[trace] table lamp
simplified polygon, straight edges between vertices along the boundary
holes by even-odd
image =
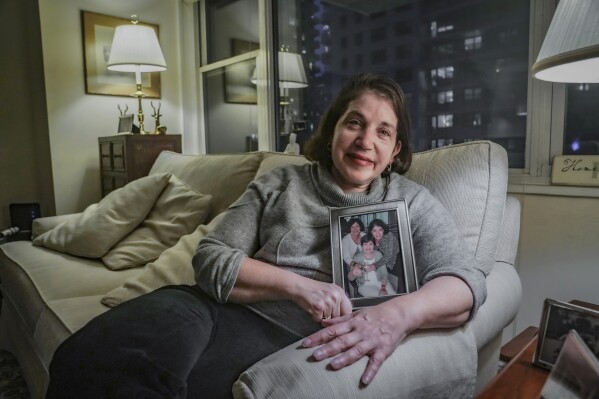
[[[287,47],[282,47],[278,54],[279,76],[279,86],[281,90],[281,102],[280,100],[282,119],[284,123],[282,135],[287,135],[292,132],[293,118],[289,115],[288,108],[290,103],[289,96],[289,89],[296,88],[304,88],[308,86],[304,67],[301,56],[298,54],[289,52]]]
[[[554,82],[573,83],[599,83],[599,0],[560,0],[544,40],[537,59],[532,68],[533,76],[538,79]]]
[[[163,55],[155,32],[153,28],[147,26],[139,25],[135,14],[132,18],[132,25],[123,25],[116,27],[107,68],[110,70],[124,72],[134,72],[135,74],[137,91],[131,95],[138,98],[138,117],[140,134],[148,134],[144,129],[144,115],[141,100],[145,95],[142,91],[141,80],[141,72],[157,72],[166,70],[166,63]]]

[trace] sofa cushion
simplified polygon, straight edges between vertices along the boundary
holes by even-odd
[[[432,194],[449,210],[465,238],[466,243],[482,269],[488,276],[494,264],[498,239],[502,221],[507,188],[507,154],[504,148],[487,140],[480,142],[472,142],[440,148],[415,154],[412,165],[406,176],[429,189]]]
[[[157,173],[171,173],[198,192],[213,195],[212,208],[206,220],[210,220],[228,208],[245,190],[250,181],[254,179],[257,170],[263,157],[262,153],[255,153],[218,155],[184,155],[168,151],[163,151],[158,156],[150,171],[150,175]]]
[[[264,173],[276,167],[286,165],[302,165],[310,162],[303,156],[293,155],[289,154],[285,154],[274,152],[265,152],[264,157],[256,173],[256,177],[260,176]]]
[[[183,236],[175,246],[164,251],[157,260],[146,265],[141,273],[124,281],[122,285],[112,290],[102,297],[102,303],[108,306],[112,307],[146,293],[167,285],[177,285],[182,284],[191,285],[195,284],[193,267],[191,261],[200,239],[207,235],[218,223],[224,214],[222,213],[216,217],[207,225],[200,225],[193,233]]]
[[[33,246],[30,241],[16,241],[0,245],[0,277],[3,295],[8,296],[19,310],[20,315],[29,329],[33,332],[40,316],[48,301],[93,295],[102,295],[122,284],[123,280],[141,273],[142,268],[130,269],[117,272],[107,269],[99,259],[88,259],[61,253],[42,247]]]
[[[191,233],[199,224],[204,222],[209,212],[212,196],[200,194],[180,181],[176,176],[171,176],[168,184],[158,198],[145,220],[133,231],[111,249],[102,257],[102,261],[109,269],[114,270],[143,266],[156,258],[165,250],[175,245],[182,236]]]
[[[170,175],[164,173],[145,177],[134,181],[121,188],[110,193],[97,204],[92,204],[76,217],[69,218],[64,222],[34,239],[33,244],[45,247],[60,252],[88,258],[98,258],[104,255],[113,246],[134,229],[146,216],[169,181]]]

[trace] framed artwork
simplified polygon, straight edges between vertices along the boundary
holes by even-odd
[[[107,69],[112,41],[116,26],[130,24],[130,20],[81,10],[81,16],[83,49],[84,57],[84,75],[86,94],[92,94],[122,96],[131,96],[136,90],[135,73],[111,71]],[[160,98],[161,94],[160,72],[142,73],[142,91],[150,98]],[[152,27],[158,36],[158,25],[139,22],[140,25]]]
[[[412,292],[418,289],[417,274],[414,257],[409,219],[406,203],[402,199],[374,204],[330,209],[331,242],[332,254],[333,282],[342,288],[350,300],[354,309],[375,305],[394,297]]]
[[[249,59],[225,66],[224,75],[225,103],[252,104],[257,104],[257,90],[256,85],[251,82],[252,75],[256,66],[256,59]]]
[[[546,299],[544,303],[536,351],[533,359],[533,363],[538,366],[548,369],[552,369],[556,362],[568,334],[571,330],[575,330],[580,337],[588,346],[595,356],[599,356],[599,311],[574,304],[562,302],[550,299]]]

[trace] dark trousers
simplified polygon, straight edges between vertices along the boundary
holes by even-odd
[[[50,383],[46,398],[200,398],[232,398],[231,388],[234,382],[243,371],[259,360],[299,339],[240,305],[218,303],[201,292],[198,287],[170,286],[128,301],[97,317],[62,343],[55,353],[50,366]]]

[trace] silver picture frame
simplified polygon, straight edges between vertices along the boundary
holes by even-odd
[[[333,282],[342,288],[350,300],[354,309],[362,308],[375,305],[386,301],[392,298],[414,292],[419,288],[407,205],[404,200],[393,200],[374,204],[346,207],[329,208]],[[344,261],[342,240],[344,236],[348,234],[351,227],[347,224],[355,218],[360,219],[365,228],[376,219],[380,220],[387,224],[389,234],[396,238],[399,248],[399,252],[396,257],[394,265],[389,265],[387,272],[388,279],[387,284],[394,293],[364,296],[359,292],[355,282],[350,280],[348,276],[352,267]],[[367,231],[362,231],[364,236]]]
[[[595,356],[599,356],[599,311],[588,307],[577,305],[582,302],[568,303],[546,298],[544,303],[536,349],[533,359],[533,363],[538,366],[546,369],[551,370],[555,364],[569,331],[575,330],[582,339],[589,347]],[[587,304],[591,306],[597,305]]]

